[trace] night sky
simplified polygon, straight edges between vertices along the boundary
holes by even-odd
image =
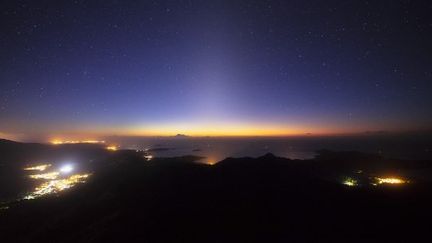
[[[329,134],[371,131],[401,131],[429,129],[432,122],[432,1],[168,1],[11,1],[1,1],[0,70],[0,137],[26,139],[59,136],[140,135],[174,135],[178,133],[193,135],[262,135]]]

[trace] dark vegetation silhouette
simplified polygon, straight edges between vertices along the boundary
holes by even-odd
[[[92,161],[94,174],[86,184],[79,185],[60,194],[34,200],[11,203],[9,209],[0,211],[1,242],[399,242],[430,241],[430,221],[432,214],[432,186],[428,179],[416,179],[411,183],[403,186],[347,187],[340,183],[339,177],[358,170],[373,174],[399,173],[420,171],[431,174],[431,161],[411,161],[386,159],[376,155],[353,152],[335,152],[322,150],[314,160],[293,160],[268,154],[257,158],[227,158],[212,166],[199,163],[200,157],[190,156],[145,160],[140,152],[132,151],[105,152],[102,148],[83,146],[53,147],[48,145],[8,143],[3,141],[0,147],[3,156],[13,159],[22,158],[18,151],[31,151],[36,154],[69,152],[76,149],[84,157],[83,161]]]

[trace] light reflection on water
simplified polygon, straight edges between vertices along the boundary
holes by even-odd
[[[62,169],[65,167],[63,167],[58,170],[53,170],[48,172],[36,174],[32,174],[28,175],[29,178],[40,181],[44,181],[40,185],[36,186],[33,190],[23,197],[23,199],[28,200],[33,199],[47,195],[57,193],[70,188],[80,183],[84,183],[91,174],[89,173],[79,173],[68,175],[72,171],[72,167],[66,174]],[[43,165],[38,165],[30,167],[24,168],[24,170],[29,171],[45,171],[49,167],[51,167],[51,164],[47,164]]]

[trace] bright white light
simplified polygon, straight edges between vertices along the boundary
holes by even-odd
[[[67,164],[63,166],[60,168],[60,171],[65,174],[67,174],[73,171],[74,168],[73,167],[71,164]]]

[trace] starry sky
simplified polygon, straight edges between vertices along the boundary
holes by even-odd
[[[397,131],[429,129],[432,122],[432,32],[432,1],[233,1],[195,1],[191,0],[167,1],[11,1],[0,2],[0,137],[19,138],[43,138],[56,136],[145,135],[174,135],[178,133],[193,135],[259,135],[332,134],[371,131]]]

